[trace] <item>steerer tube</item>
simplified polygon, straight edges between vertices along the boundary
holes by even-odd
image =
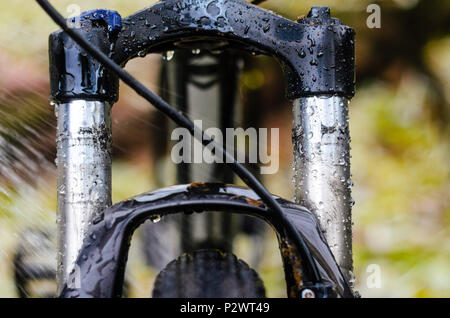
[[[350,155],[348,117],[348,98],[336,96],[317,96],[300,98],[294,101],[293,111],[294,115],[293,140],[295,159],[295,175],[294,180],[296,201],[311,210],[318,218],[325,236],[338,264],[350,283],[353,281],[352,264],[352,226],[351,213],[353,202],[351,195]]]
[[[111,129],[110,110],[111,106],[107,103],[96,101],[72,100],[72,101],[55,105],[55,111],[58,117],[57,146],[58,194],[58,216],[57,220],[58,230],[58,265],[57,269],[58,295],[65,283],[69,284],[76,284],[80,281],[74,264],[86,233],[94,217],[105,208],[111,205]]]

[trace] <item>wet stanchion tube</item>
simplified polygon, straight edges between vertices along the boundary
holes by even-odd
[[[55,105],[58,119],[57,131],[58,211],[57,223],[58,227],[58,262],[57,273],[59,294],[61,286],[65,284],[79,284],[79,278],[74,264],[86,233],[94,217],[105,208],[111,205],[111,126],[110,111],[111,107],[108,103],[96,101],[72,100],[72,101]]]
[[[67,33],[59,30],[50,35],[49,40],[50,83],[51,99],[54,104],[57,118],[57,170],[58,188],[57,192],[58,206],[57,219],[58,233],[57,282],[58,295],[64,285],[76,287],[80,282],[79,270],[74,264],[91,223],[95,216],[111,204],[111,107],[118,98],[118,78],[97,61],[79,47]],[[81,17],[70,20],[74,27],[84,30],[81,34],[104,53],[108,54],[113,46],[113,41],[121,28],[121,19],[117,12],[100,9],[83,13]]]
[[[325,236],[338,264],[350,283],[354,280],[352,270],[352,220],[351,213],[353,202],[351,195],[350,150],[349,122],[348,117],[348,99],[344,97],[323,95],[296,99],[293,104],[294,122],[293,133],[294,155],[295,159],[294,168],[295,197],[297,202],[306,207],[317,216]]]

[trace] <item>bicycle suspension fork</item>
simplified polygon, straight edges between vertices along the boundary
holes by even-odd
[[[305,58],[303,74],[308,74],[307,79],[303,80],[301,92],[294,100],[293,107],[294,118],[292,135],[294,150],[294,178],[296,202],[306,207],[317,216],[325,237],[341,270],[351,285],[353,281],[352,246],[352,218],[351,213],[353,202],[351,197],[350,146],[348,107],[349,98],[354,95],[354,60],[353,31],[348,29],[343,33],[329,37],[326,31],[314,38],[314,31],[308,36],[307,49],[313,58],[308,62]],[[322,25],[328,32],[336,20],[330,17],[330,10],[325,7],[314,7],[302,22]],[[299,51],[300,59],[304,58],[304,51]]]
[[[350,278],[351,263],[350,204],[348,154],[347,99],[354,95],[354,31],[330,16],[329,8],[315,6],[306,17],[293,22],[264,10],[237,0],[217,1],[218,6],[227,12],[225,19],[208,9],[208,4],[200,2],[194,9],[187,0],[185,5],[179,5],[177,0],[166,0],[155,5],[158,9],[141,11],[127,18],[127,23],[120,33],[115,48],[110,48],[110,35],[106,36],[105,23],[91,23],[105,14],[91,15],[86,28],[88,39],[105,52],[112,52],[116,62],[123,64],[129,59],[158,45],[172,41],[175,34],[180,38],[204,36],[230,40],[229,44],[235,47],[278,57],[285,66],[287,81],[287,97],[294,100],[295,119],[294,144],[296,152],[297,182],[297,199],[319,216],[320,222],[338,262],[346,276]],[[116,101],[118,81],[87,55],[79,50],[62,32],[55,32],[50,39],[51,84],[53,100],[63,106],[63,113],[72,112],[76,99],[84,104],[77,116],[89,110],[88,101],[112,105]],[[99,150],[93,142],[98,139],[93,128],[102,121],[90,121],[82,120],[80,124],[72,126],[80,133],[84,131],[92,143],[79,144],[78,156]],[[70,213],[60,205],[60,212],[67,214],[63,222],[69,222],[68,214],[86,213],[88,221],[96,211],[95,202],[87,200],[86,206]],[[110,163],[106,151],[102,162],[105,166],[92,164],[88,169],[92,176],[97,168],[102,171],[99,176],[108,175]],[[60,169],[62,176],[60,185],[65,184],[77,174],[73,169]],[[61,248],[60,253],[71,246],[66,244],[68,226],[64,223],[61,227]],[[59,166],[70,165],[75,156],[63,157],[65,146],[61,146]],[[71,266],[64,258],[60,275],[66,279]],[[100,108],[99,116],[104,119],[103,132],[107,131],[107,108]],[[108,32],[117,26],[116,20],[107,15]],[[59,199],[67,203],[74,196],[64,195]],[[82,200],[89,199],[89,191],[84,191]],[[96,191],[109,191],[104,181],[102,188]],[[254,21],[250,26],[239,21]],[[63,115],[64,118],[79,118]]]

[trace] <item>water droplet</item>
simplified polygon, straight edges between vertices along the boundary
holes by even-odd
[[[157,223],[161,221],[162,217],[159,215],[154,215],[150,217],[150,219],[153,223]]]
[[[220,9],[217,5],[217,1],[211,1],[207,6],[207,12],[212,16],[216,16],[220,13]]]
[[[303,58],[307,55],[306,54],[303,49],[298,50],[300,51],[296,51],[298,52],[298,56],[301,58]]]
[[[147,53],[146,50],[142,50],[138,52],[138,56],[141,57],[145,57]]]
[[[65,185],[63,184],[64,185],[60,185],[58,189],[58,192],[61,194],[65,194]]]
[[[350,207],[353,207],[355,203],[356,202],[352,199],[354,198],[350,198],[349,203]]]
[[[317,60],[313,58],[312,60],[311,58],[310,65],[315,66],[319,65],[318,64],[318,61]]]
[[[164,60],[169,61],[173,59],[174,55],[174,51],[166,51],[168,52],[164,52],[163,57]]]
[[[352,284],[356,281],[356,278],[353,272],[351,271],[349,271],[349,283]]]

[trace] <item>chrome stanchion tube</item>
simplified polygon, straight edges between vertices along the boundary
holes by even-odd
[[[350,150],[350,142],[348,122],[348,98],[336,96],[316,96],[300,98],[294,101],[293,111],[294,115],[293,140],[295,161],[294,165],[295,174],[294,178],[296,202],[308,208],[317,216],[328,243],[344,275],[348,278],[349,282],[353,282],[352,263],[352,224],[351,213],[353,202],[351,197]]]
[[[74,100],[69,102],[55,105],[55,112],[58,118],[57,145],[58,191],[57,197],[58,201],[58,215],[57,219],[58,231],[58,262],[57,273],[58,295],[65,282],[69,285],[76,284],[79,280],[76,276],[77,272],[74,263],[92,220],[99,212],[111,205],[111,127],[110,112],[111,106],[107,103],[96,101]]]

